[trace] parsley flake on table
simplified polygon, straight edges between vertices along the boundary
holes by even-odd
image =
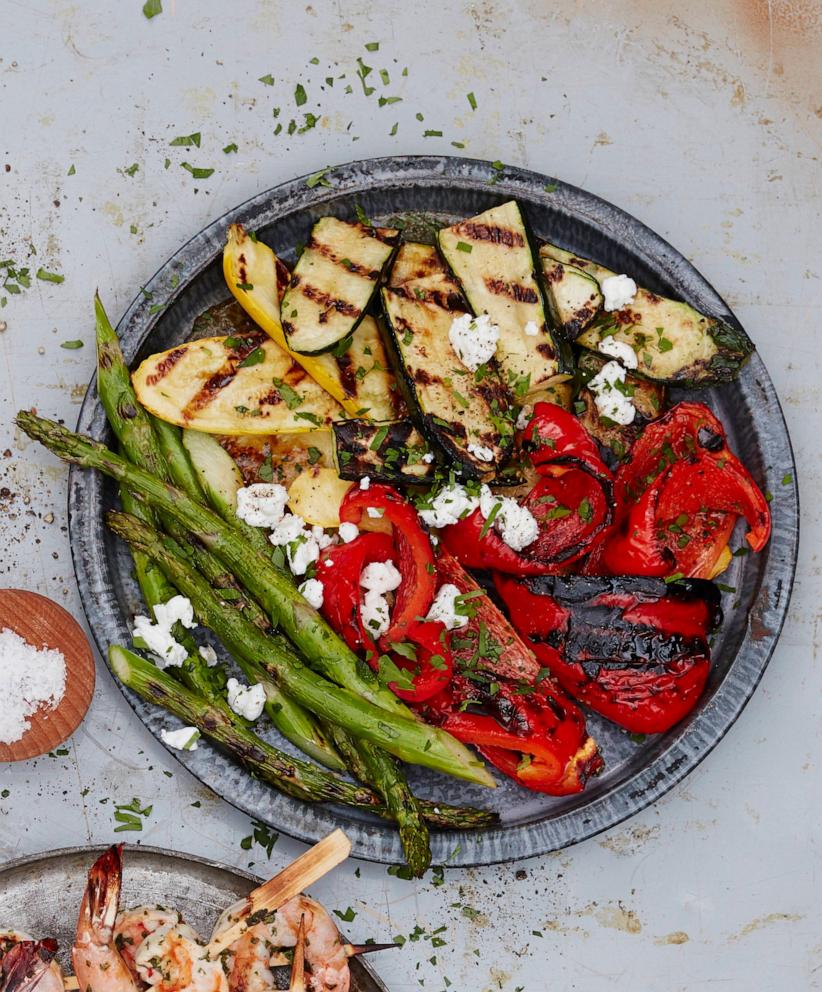
[[[187,171],[196,179],[205,179],[210,177],[215,172],[214,168],[202,168],[193,166],[187,162],[182,162],[180,166]]]
[[[273,86],[275,82],[274,78],[270,73],[262,76],[257,80],[269,86]]]
[[[162,0],[146,0],[142,8],[142,11],[146,19],[150,19],[162,13],[163,9],[162,4]]]
[[[182,146],[186,147],[191,146],[195,146],[199,148],[201,144],[201,132],[195,132],[188,135],[183,135],[176,137],[168,143],[172,146]]]
[[[36,273],[36,278],[39,280],[56,284],[64,282],[65,277],[59,274],[47,271],[43,267],[39,267]]]
[[[295,102],[298,107],[303,106],[307,101],[307,95],[305,89],[301,83],[298,83],[295,89]]]

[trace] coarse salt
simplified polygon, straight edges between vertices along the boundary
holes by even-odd
[[[65,657],[59,650],[45,647],[38,648],[29,643],[14,631],[6,628],[0,631],[0,683],[3,687],[3,704],[0,708],[0,743],[10,744],[21,739],[30,727],[30,718],[41,706],[52,710],[58,705],[65,693],[66,670]]]

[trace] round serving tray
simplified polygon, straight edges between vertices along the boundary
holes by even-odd
[[[79,908],[89,869],[105,848],[80,847],[62,849],[17,860],[0,867],[0,931],[7,929],[22,930],[37,938],[53,937],[58,941],[60,962],[67,972],[71,971],[70,954]],[[174,907],[204,938],[210,934],[217,919],[226,907],[246,896],[261,881],[251,874],[194,856],[169,852],[148,846],[128,846],[123,851],[123,888],[120,904],[123,909],[141,905],[161,905]],[[351,960],[351,992],[386,992],[385,987],[361,960]],[[277,969],[278,988],[288,989],[287,969]]]
[[[704,695],[688,718],[667,734],[638,741],[593,714],[588,723],[604,754],[607,768],[581,795],[553,798],[526,791],[505,778],[493,792],[414,767],[408,774],[417,793],[443,801],[484,806],[500,813],[499,827],[470,833],[445,832],[432,835],[434,861],[456,866],[498,863],[545,853],[588,838],[648,806],[689,773],[725,735],[754,691],[773,652],[787,612],[798,547],[798,501],[795,466],[786,424],[773,386],[760,357],[755,353],[736,383],[690,394],[711,406],[727,427],[730,443],[765,491],[772,493],[773,535],[763,553],[736,558],[723,578],[725,622],[716,639],[711,676]],[[162,266],[131,305],[117,327],[126,359],[131,363],[185,340],[198,313],[229,297],[221,271],[221,256],[227,224],[240,221],[290,262],[315,220],[326,213],[353,219],[358,204],[371,219],[414,226],[451,223],[515,196],[523,207],[534,234],[631,275],[649,289],[686,300],[701,311],[739,324],[720,296],[684,257],[635,218],[592,194],[545,175],[514,168],[495,169],[490,163],[446,157],[410,156],[366,160],[330,169],[321,185],[299,178],[256,196],[207,226]],[[131,616],[141,608],[127,549],[103,525],[103,511],[116,503],[115,485],[99,475],[72,467],[69,491],[69,521],[75,572],[89,624],[103,655],[112,643],[129,644]],[[355,857],[392,863],[403,860],[398,835],[392,827],[363,813],[331,805],[309,805],[286,797],[254,779],[212,745],[203,742],[196,752],[172,752],[191,772],[229,802],[280,831],[312,843],[338,825],[351,837]],[[108,442],[112,439],[92,380],[80,413],[78,430]],[[174,721],[160,709],[123,690],[131,706],[153,735]]]

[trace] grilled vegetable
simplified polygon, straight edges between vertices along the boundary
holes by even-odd
[[[290,352],[295,360],[352,415],[385,420],[401,414],[402,408],[376,322],[370,317],[365,316],[354,334],[349,348],[341,353],[312,356]],[[229,227],[223,255],[223,269],[227,285],[243,309],[281,348],[288,350],[281,322],[280,301],[284,290],[283,277],[284,266],[269,247],[248,235],[240,224]],[[285,282],[289,278],[286,269]]]
[[[208,433],[237,434],[299,433],[325,427],[342,414],[341,408],[293,359],[261,331],[248,335],[203,339],[184,344],[147,358],[132,375],[134,388],[142,405],[162,420]]]
[[[289,349],[302,354],[314,355],[330,350],[350,336],[359,324],[375,290],[382,270],[392,253],[396,243],[397,231],[367,226],[361,223],[351,223],[332,217],[323,217],[314,224],[309,240],[295,268],[281,305],[282,326]]]
[[[288,504],[291,512],[301,517],[309,524],[324,527],[339,527],[340,523],[339,511],[342,500],[351,487],[351,482],[342,480],[334,468],[315,466],[307,469],[295,478],[288,490]]]
[[[630,732],[659,734],[671,728],[692,710],[704,687],[710,668],[709,634],[722,621],[719,592],[711,582],[693,579],[668,584],[663,579],[628,576],[601,578],[573,575],[532,577],[521,581],[500,575],[495,578],[496,588],[508,608],[512,623],[540,661],[572,696]]]
[[[667,390],[664,384],[641,378],[628,372],[625,378],[625,388],[632,391],[632,400],[636,410],[635,420],[629,425],[620,425],[599,413],[593,395],[585,384],[598,373],[610,358],[600,356],[593,352],[583,351],[578,359],[578,371],[581,385],[575,409],[580,421],[586,429],[600,444],[609,449],[617,459],[622,459],[647,425],[663,413],[667,405]]]
[[[573,341],[594,319],[602,306],[603,299],[598,280],[583,269],[561,260],[549,253],[550,246],[544,246],[540,251],[540,258],[550,313],[555,325],[569,341]]]
[[[352,419],[336,422],[332,428],[335,462],[339,476],[343,479],[357,481],[367,476],[371,481],[397,485],[422,483],[436,471],[435,459],[424,438],[408,419],[383,422]]]
[[[648,378],[688,386],[701,386],[734,380],[754,349],[753,344],[742,329],[700,313],[685,303],[666,298],[639,287],[633,302],[620,310],[611,312],[600,311],[576,339],[577,344],[596,352],[601,341],[610,336],[631,346],[638,355],[638,373]],[[543,259],[576,269],[593,277],[598,283],[614,274],[611,270],[552,245],[544,245],[540,252]]]
[[[443,256],[461,285],[475,314],[487,313],[500,330],[497,355],[504,374],[518,396],[542,387],[556,376],[570,371],[570,356],[566,355],[563,344],[553,336],[548,325],[534,257],[520,209],[515,201],[510,201],[438,232],[438,243]]]
[[[451,322],[467,312],[457,284],[449,274],[432,246],[407,242],[399,251],[387,285],[382,291],[383,305],[403,371],[408,391],[420,411],[423,431],[455,460],[461,470],[472,476],[485,476],[493,472],[508,456],[514,431],[508,413],[511,401],[510,393],[501,380],[497,363],[492,360],[472,373],[459,361],[449,338]]]
[[[331,430],[325,429],[300,434],[221,437],[219,442],[237,465],[246,485],[258,482],[277,482],[287,486],[302,472],[312,465],[333,466],[333,446]]]

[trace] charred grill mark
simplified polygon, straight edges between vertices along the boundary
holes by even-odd
[[[542,357],[548,360],[553,360],[556,354],[554,348],[546,341],[537,345],[536,350]]]
[[[302,382],[308,375],[304,368],[297,362],[293,360],[285,374],[284,379],[289,385],[294,386]]]
[[[503,280],[487,277],[484,279],[485,285],[489,292],[495,295],[507,296],[518,302],[533,304],[538,303],[538,296],[536,292],[532,287],[528,287],[515,283],[509,283]]]
[[[272,388],[271,390],[259,399],[259,406],[274,406],[282,402],[282,398],[279,392],[276,388]]]
[[[158,364],[154,372],[147,376],[146,383],[149,387],[155,385],[163,379],[186,353],[187,349],[182,347],[171,350]]]
[[[233,381],[237,374],[238,365],[259,346],[268,339],[268,335],[263,332],[256,332],[248,335],[238,336],[233,340],[240,342],[234,347],[229,349],[227,355],[227,364],[209,377],[187,403],[183,413],[184,418],[188,419],[195,413],[201,410],[213,401],[220,392]]]
[[[311,250],[328,259],[333,263],[349,272],[371,281],[376,281],[381,271],[370,269],[366,266],[347,258],[343,261],[343,256],[338,255],[331,246],[317,241],[312,237],[306,246],[306,250]]]
[[[519,232],[497,226],[466,221],[454,226],[453,230],[457,233],[477,242],[485,242],[513,247],[521,247],[525,244],[523,236]]]
[[[222,369],[210,377],[205,382],[189,401],[183,411],[184,419],[190,419],[192,415],[201,410],[215,399],[220,392],[233,381],[236,376],[236,368],[231,367]]]
[[[440,381],[439,377],[433,375],[423,368],[420,368],[415,370],[412,377],[414,382],[419,385],[426,386]]]
[[[546,280],[549,284],[556,282],[561,282],[564,276],[564,266],[560,263],[555,263],[549,268],[544,273]]]
[[[335,297],[312,285],[303,283],[300,287],[301,294],[326,309],[319,317],[321,324],[326,321],[328,312],[334,310],[352,318],[360,317],[361,309],[347,301]]]
[[[350,354],[348,352],[336,357],[336,362],[340,375],[340,382],[347,397],[352,397],[356,395],[357,391],[357,383],[356,374]]]
[[[418,287],[408,287],[408,285],[402,285],[391,289],[391,293],[413,302],[423,303],[433,305],[451,312],[464,312],[464,304],[461,296],[457,291],[438,289],[422,289]]]

